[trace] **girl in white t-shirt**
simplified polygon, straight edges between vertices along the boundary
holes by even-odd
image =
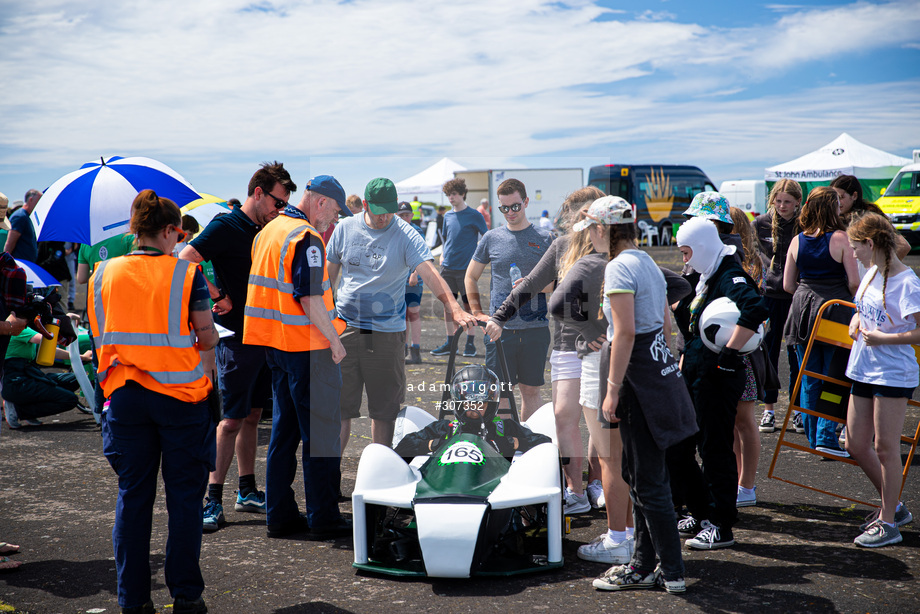
[[[904,423],[907,403],[920,379],[920,368],[911,344],[920,343],[920,280],[914,272],[900,261],[895,253],[896,239],[895,230],[884,216],[869,212],[851,223],[847,231],[849,242],[858,260],[868,269],[855,295],[857,310],[850,323],[849,334],[854,340],[845,374],[853,381],[848,410],[846,448],[879,492],[882,504],[880,510],[870,515],[861,527],[864,532],[854,540],[858,546],[879,547],[902,542],[899,527],[912,521],[912,515],[898,499],[902,478],[900,438]]]

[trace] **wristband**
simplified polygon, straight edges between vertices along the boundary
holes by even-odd
[[[219,296],[211,299],[215,304],[220,301],[224,299],[227,295],[221,288]]]
[[[619,387],[622,386],[622,383],[616,383],[612,381],[608,378],[607,380],[609,385],[611,385],[615,387]]]

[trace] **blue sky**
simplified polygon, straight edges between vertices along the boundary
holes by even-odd
[[[698,165],[714,180],[763,178],[763,168],[807,154],[846,132],[867,144],[908,158],[920,141],[920,1],[862,2],[803,1],[793,4],[667,0],[639,3],[614,0],[449,0],[309,0],[105,2],[34,0],[27,3],[0,0],[0,148],[0,190],[14,200],[103,155],[147,155],[172,166],[200,191],[243,199],[249,178],[262,160],[283,160],[300,187],[314,174],[334,173],[349,192],[361,193],[367,180],[380,175],[402,180],[447,155],[469,168],[512,166],[581,167],[607,163],[677,163]]]

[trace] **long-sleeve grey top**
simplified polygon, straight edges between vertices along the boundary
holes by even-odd
[[[563,326],[576,331],[576,350],[581,358],[589,352],[586,344],[602,336],[606,336],[607,322],[601,310],[601,292],[604,281],[604,272],[608,261],[607,254],[592,253],[577,261],[559,284],[548,302],[548,311],[556,322],[561,322]]]
[[[548,304],[548,311],[556,320],[562,319],[566,326],[577,331],[576,350],[581,358],[591,352],[586,345],[601,336],[606,336],[608,323],[600,309],[602,300],[601,292],[604,281],[604,272],[608,262],[607,255],[594,253],[582,258],[571,268],[552,295]],[[680,274],[660,266],[666,282],[667,303],[670,305],[679,301],[692,292],[692,287]]]

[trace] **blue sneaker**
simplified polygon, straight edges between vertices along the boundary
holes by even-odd
[[[450,342],[448,341],[443,344],[437,348],[431,350],[429,354],[436,356],[445,356],[450,354]]]
[[[214,532],[220,529],[226,522],[221,504],[206,498],[203,510],[203,532],[207,533]]]
[[[239,512],[244,512],[266,514],[266,509],[265,492],[256,490],[251,492],[244,496],[237,490],[237,497],[235,506],[235,510]]]

